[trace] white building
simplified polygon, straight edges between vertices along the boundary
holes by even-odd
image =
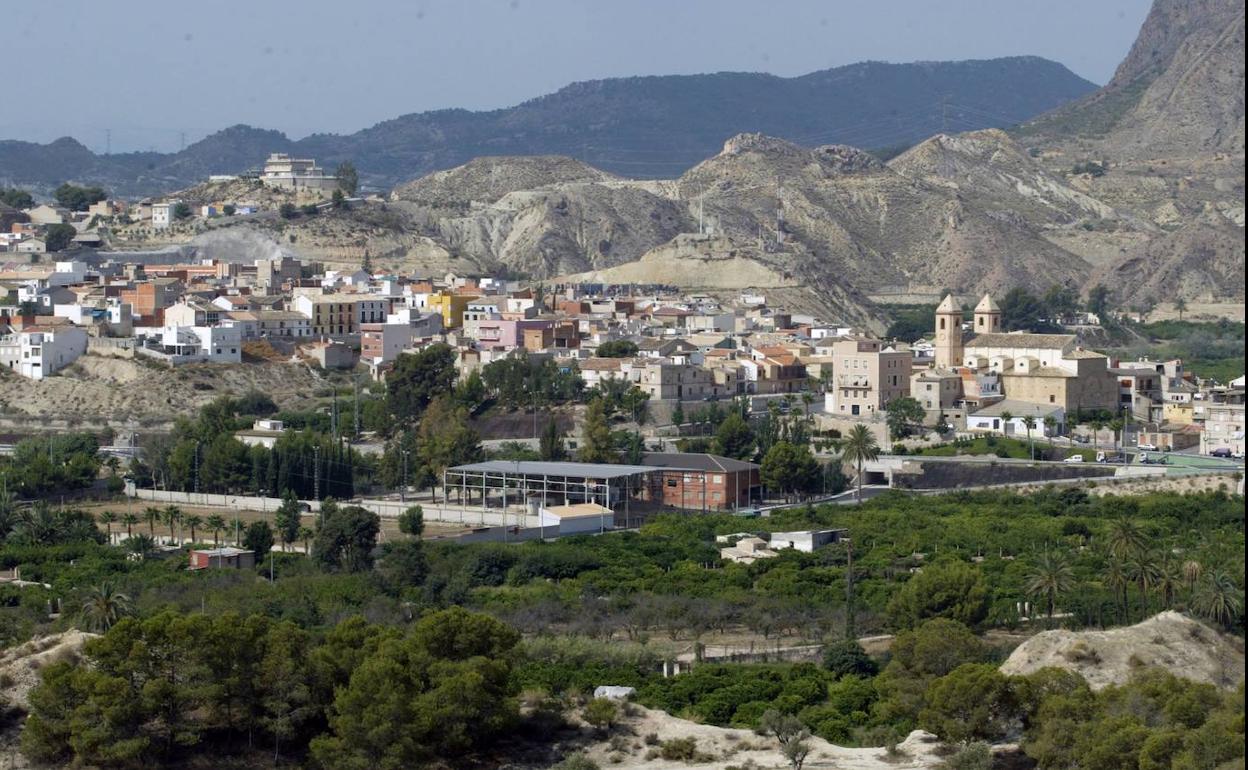
[[[1032,437],[1056,436],[1064,432],[1065,410],[1059,406],[1033,403],[1007,399],[995,403],[966,416],[967,431],[982,433],[996,433],[1007,436],[1026,437],[1028,433],[1025,418],[1029,417],[1034,421],[1030,433]],[[1048,428],[1044,421],[1046,417],[1052,417],[1055,421],[1053,428]]]
[[[227,326],[164,326],[159,334],[159,346],[155,351],[160,357],[168,359],[170,363],[177,364],[206,362],[211,363],[240,363],[242,351],[241,333],[238,328]]]
[[[284,153],[272,153],[267,160],[260,178],[265,185],[276,188],[300,192],[311,192],[323,197],[329,197],[338,184],[337,177],[327,175],[312,159],[298,159]]]
[[[30,379],[40,380],[69,365],[87,351],[87,335],[84,329],[66,325],[42,330],[25,330],[0,337],[0,364]]]
[[[175,219],[174,210],[180,201],[174,201],[172,202],[167,202],[152,204],[151,209],[151,215],[152,227],[155,229],[166,229],[170,227]]]
[[[1206,410],[1205,429],[1201,436],[1201,453],[1207,455],[1219,450],[1229,450],[1232,456],[1243,457],[1245,446],[1245,404],[1223,404],[1208,404]]]
[[[262,419],[257,419],[250,430],[236,431],[234,435],[243,444],[249,446],[262,446],[271,450],[287,429],[282,420]]]

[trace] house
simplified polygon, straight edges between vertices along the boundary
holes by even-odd
[[[356,362],[355,355],[350,347],[341,343],[329,341],[320,341],[304,347],[303,350],[323,368],[328,369],[348,369],[354,367]]]
[[[14,250],[19,253],[47,253],[47,242],[45,238],[36,236],[32,236],[23,239],[17,242]]]
[[[811,553],[818,548],[838,541],[849,531],[845,529],[829,529],[825,530],[816,530],[785,532],[771,532],[768,541],[769,547],[773,550],[791,549],[807,553]]]
[[[1205,428],[1200,445],[1201,454],[1208,455],[1220,450],[1229,451],[1233,456],[1243,457],[1245,446],[1245,407],[1243,403],[1235,404],[1223,403],[1221,404],[1209,404],[1206,408]]]
[[[38,226],[45,226],[55,224],[62,224],[66,222],[67,216],[66,210],[46,204],[42,204],[29,209],[24,212],[29,218],[29,222]]]
[[[825,396],[825,410],[832,415],[864,416],[880,412],[894,399],[910,395],[911,390],[912,352],[884,345],[881,341],[863,337],[845,337],[837,339],[829,348],[833,362],[834,377]]]
[[[232,364],[241,363],[242,343],[240,329],[228,326],[187,326],[165,325],[145,344],[136,348],[136,352],[165,360],[170,364],[205,363]]]
[[[769,548],[767,541],[760,537],[754,536],[746,536],[737,540],[730,545],[719,550],[721,558],[735,563],[748,565],[761,559],[774,558],[778,556],[778,552]]]
[[[372,365],[377,365],[391,362],[404,350],[409,347],[412,341],[412,325],[404,323],[367,323],[361,325],[361,359]]]
[[[168,229],[176,220],[176,210],[181,201],[172,201],[152,204],[151,209],[151,223],[153,228],[158,230],[163,229]]]
[[[663,476],[660,490],[655,496],[661,504],[682,509],[729,510],[751,505],[753,500],[761,498],[762,488],[758,465],[743,461],[711,454],[695,453],[663,453],[652,452],[644,454],[641,465],[669,469]]]
[[[85,329],[63,323],[54,325],[28,327],[0,337],[0,364],[30,379],[41,380],[71,364],[87,351],[87,334]]]
[[[283,421],[271,419],[256,419],[252,428],[237,431],[233,434],[243,444],[249,446],[262,446],[271,450],[280,438],[284,435],[287,430]]]
[[[255,567],[256,559],[255,552],[231,547],[223,547],[211,549],[191,550],[189,557],[189,569],[193,570],[208,569],[251,569]]]
[[[272,153],[266,161],[260,176],[261,182],[267,186],[297,192],[308,192],[327,199],[338,186],[338,178],[326,174],[312,159],[296,159],[285,153]]]
[[[966,416],[967,431],[986,433],[996,433],[1008,436],[1053,436],[1063,434],[1065,425],[1065,410],[1059,406],[1012,400],[1007,398]],[[1050,429],[1045,423],[1045,418],[1053,418],[1054,426]],[[1026,423],[1028,416],[1034,422],[1029,432]]]
[[[214,326],[220,323],[223,313],[221,309],[214,304],[191,298],[185,298],[165,309],[164,320],[166,324],[177,326]]]

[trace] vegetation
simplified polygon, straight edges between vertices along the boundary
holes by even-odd
[[[60,252],[67,248],[72,242],[77,233],[75,229],[72,225],[58,223],[47,226],[44,233],[46,248],[48,252]]]
[[[101,187],[82,187],[66,182],[57,187],[53,194],[57,202],[62,207],[77,212],[85,211],[92,205],[106,198],[107,194]]]
[[[268,556],[256,570],[187,571],[184,557],[161,558],[151,538],[166,527],[194,529],[214,542],[241,529],[217,516],[197,521],[175,509],[151,508],[140,515],[91,517],[71,507],[17,504],[11,489],[56,490],[30,482],[79,463],[99,474],[91,441],[66,437],[60,445],[31,444],[0,463],[0,569],[19,568],[32,587],[0,586],[0,646],[71,626],[102,632],[83,655],[43,666],[21,741],[33,761],[98,766],[210,762],[251,746],[280,759],[330,767],[420,767],[443,757],[488,754],[504,734],[545,734],[525,725],[517,693],[539,690],[562,710],[601,683],[635,686],[641,703],[711,724],[759,730],[799,768],[814,735],[843,744],[877,744],[919,726],[965,748],[950,756],[950,767],[980,768],[983,742],[1021,735],[1022,748],[1044,768],[1211,767],[1243,756],[1243,697],[1142,669],[1128,684],[1093,694],[1077,675],[1053,671],[1006,678],[996,667],[1002,653],[976,634],[981,630],[1062,623],[1075,628],[1131,623],[1166,608],[1188,612],[1231,633],[1243,633],[1243,499],[1223,493],[1093,497],[1077,486],[1032,493],[984,492],[915,497],[889,493],[854,506],[793,507],[747,523],[750,530],[848,529],[853,559],[845,542],[743,565],[719,561],[714,536],[742,531],[743,519],[730,515],[657,515],[638,531],[520,543],[461,543],[421,539],[425,511],[413,506],[399,520],[402,534],[379,546],[378,518],[364,509],[327,500],[315,531],[298,528],[293,504],[273,520],[247,525],[242,543]],[[823,663],[699,663],[687,674],[663,678],[660,663],[676,649],[744,635],[759,640],[824,641]],[[452,393],[434,394],[407,431],[416,466],[433,467],[477,446],[471,435],[455,433],[467,410]],[[787,418],[758,427],[776,478],[805,466],[809,448],[792,440],[803,420]],[[241,410],[264,412],[273,405],[254,397],[215,403],[178,431],[229,433]],[[888,657],[876,661],[855,640],[856,630],[897,633]],[[845,461],[855,466],[875,450],[871,433],[846,436]],[[746,449],[733,409],[721,409],[716,437]],[[594,440],[615,450],[602,400],[591,405]],[[605,731],[621,717],[612,707],[591,701],[581,713]],[[655,745],[659,756],[700,757],[695,741]],[[310,555],[270,550],[275,540],[311,544]],[[104,533],[123,527],[127,546],[106,545]],[[1024,622],[1017,607],[1030,599],[1041,614]]]
[[[1149,342],[1111,350],[1112,355],[1130,360],[1146,356],[1154,360],[1182,359],[1185,369],[1201,377],[1211,378],[1219,382],[1226,383],[1244,373],[1245,361],[1244,352],[1245,328],[1243,323],[1221,319],[1215,322],[1171,320],[1150,322],[1145,324],[1127,324],[1130,329],[1148,338]]]
[[[31,208],[35,205],[34,199],[28,191],[16,188],[0,188],[0,202],[6,205],[19,210]]]
[[[344,161],[338,165],[335,174],[338,186],[336,189],[346,196],[354,196],[358,190],[359,182],[359,176],[354,164],[349,161]]]

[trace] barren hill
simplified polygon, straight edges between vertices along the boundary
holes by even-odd
[[[1044,631],[1017,647],[1000,669],[1007,675],[1025,675],[1046,667],[1063,668],[1080,673],[1094,689],[1126,682],[1135,668],[1160,667],[1179,677],[1232,689],[1244,681],[1244,649],[1242,640],[1222,635],[1199,622],[1173,611],[1166,611],[1133,626],[1099,631],[1074,632],[1063,630]]]

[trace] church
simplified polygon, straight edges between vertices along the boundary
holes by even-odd
[[[1048,416],[1058,425],[1065,425],[1066,415],[1093,410],[1118,411],[1119,386],[1106,355],[1082,348],[1074,334],[1043,334],[1003,331],[1001,307],[987,293],[974,308],[969,333],[965,328],[963,312],[951,295],[945,297],[936,310],[934,334],[934,365],[911,376],[911,393],[934,418],[942,414],[948,419],[966,420],[969,429],[1003,430],[1000,420],[985,423],[983,418],[1004,413],[1020,418],[1031,415],[1038,425]]]

